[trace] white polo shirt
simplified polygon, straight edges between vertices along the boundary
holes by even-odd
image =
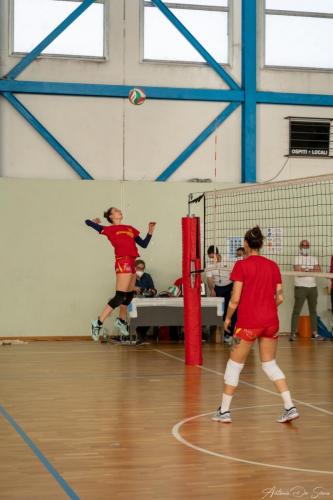
[[[294,266],[300,266],[306,270],[310,271],[314,269],[314,267],[318,265],[318,258],[310,255],[305,256],[301,255],[295,257]],[[309,288],[317,286],[315,277],[299,276],[295,276],[295,286],[302,287],[309,287]]]
[[[231,262],[226,259],[222,259],[221,262],[208,262],[206,270],[206,278],[212,278],[215,286],[226,286],[231,283],[230,276],[231,271],[233,266],[233,262]]]

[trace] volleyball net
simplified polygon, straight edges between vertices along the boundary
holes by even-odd
[[[295,256],[299,255],[299,245],[301,240],[308,240],[310,244],[310,255],[317,257],[321,268],[320,277],[333,277],[330,273],[331,256],[333,251],[332,239],[333,217],[333,175],[304,178],[267,184],[256,184],[199,193],[192,193],[189,197],[189,206],[192,211],[200,212],[203,220],[202,254],[207,260],[207,248],[212,245],[216,247],[226,263],[231,267],[236,258],[236,250],[243,245],[243,239],[246,231],[254,226],[259,225],[265,237],[264,246],[260,254],[277,261],[283,274],[304,274],[294,271]]]

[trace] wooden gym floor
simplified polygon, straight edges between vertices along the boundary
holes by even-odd
[[[261,370],[256,350],[252,352],[241,377],[242,381],[233,403],[233,425],[225,425],[210,421],[210,414],[219,404],[225,363],[228,357],[228,348],[218,344],[204,345],[204,364],[203,368],[183,366],[183,345],[154,344],[138,347],[96,344],[89,342],[33,342],[26,345],[0,346],[0,499],[44,500],[72,498],[93,499],[175,500],[216,498],[226,500],[248,500],[266,498],[333,498],[333,343],[307,340],[289,343],[286,337],[280,339],[279,363],[286,375],[301,415],[300,419],[291,424],[283,425],[274,422],[282,408],[280,399]]]

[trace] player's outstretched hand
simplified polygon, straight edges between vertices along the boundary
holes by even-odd
[[[149,222],[148,231],[149,234],[153,234],[154,230],[155,230],[156,222]]]
[[[98,224],[102,223],[101,222],[100,218],[95,218],[93,219],[92,220],[92,221]]]

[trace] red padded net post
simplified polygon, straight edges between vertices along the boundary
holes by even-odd
[[[202,365],[202,338],[201,315],[201,294],[200,296],[201,281],[200,268],[201,270],[200,247],[200,219],[197,217],[183,217],[182,222],[183,252],[182,272],[183,282],[184,308],[185,356],[185,363],[188,365]]]

